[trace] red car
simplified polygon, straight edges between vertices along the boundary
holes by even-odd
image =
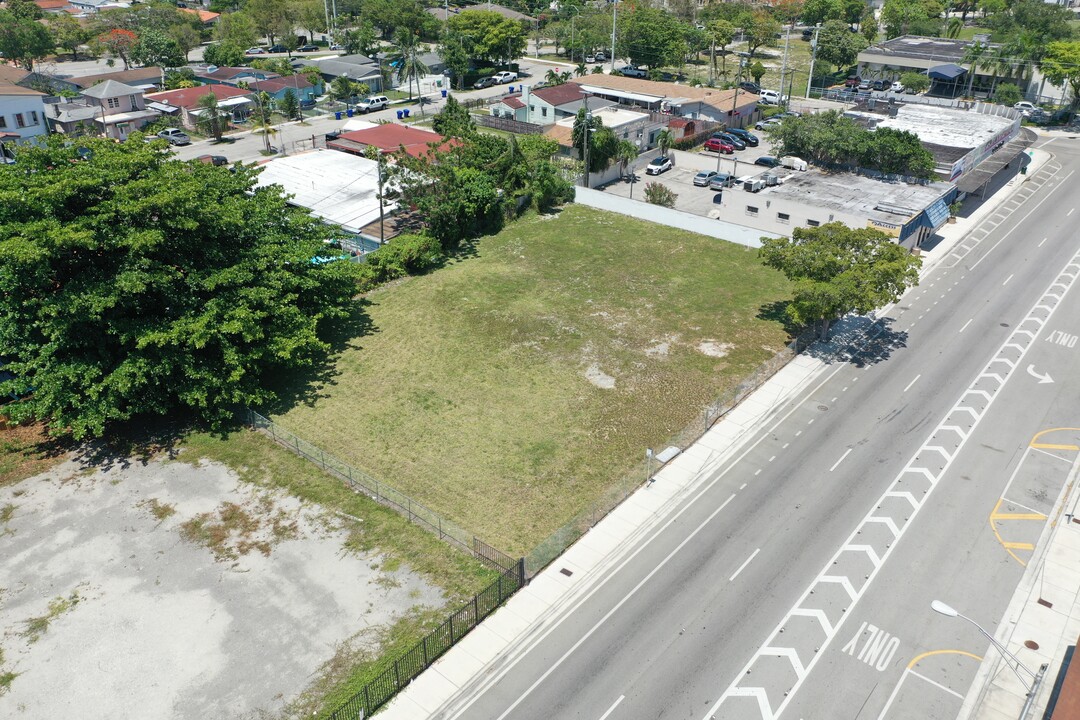
[[[710,138],[704,145],[704,150],[719,153],[732,154],[734,151],[734,147],[718,138]]]

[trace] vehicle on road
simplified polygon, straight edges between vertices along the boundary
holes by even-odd
[[[228,160],[225,156],[217,155],[210,155],[208,154],[199,156],[195,159],[199,162],[216,166],[224,166],[228,164]]]
[[[518,80],[518,74],[511,71],[499,71],[492,76],[493,80],[498,84],[504,84]]]
[[[769,128],[782,123],[784,121],[780,118],[772,117],[758,121],[755,125],[756,130],[765,130]]]
[[[757,83],[749,81],[743,81],[739,83],[739,89],[756,94],[760,94],[762,88]]]
[[[757,147],[759,144],[759,138],[747,130],[740,128],[729,128],[726,132],[728,134],[738,138],[743,141],[747,147]]]
[[[626,65],[616,69],[621,73],[621,74],[628,77],[647,78],[648,74],[646,70],[632,65]]]
[[[778,159],[772,156],[762,156],[757,158],[753,163],[756,165],[772,168],[777,167],[780,163]]]
[[[328,49],[334,51],[341,51],[345,50],[345,46],[341,44],[335,43],[330,45]]]
[[[713,133],[712,137],[716,138],[734,147],[735,151],[740,151],[746,149],[746,143],[736,136],[727,132],[719,132],[717,133]]]
[[[1040,110],[1040,108],[1034,104],[1028,101],[1021,101],[1014,104],[1013,108],[1019,110],[1024,117],[1029,117],[1035,112]]]
[[[386,96],[376,95],[366,97],[356,104],[357,109],[361,112],[365,114],[372,111],[385,110],[389,105],[389,100]]]
[[[714,175],[709,184],[710,189],[716,191],[722,191],[723,189],[732,187],[737,183],[737,178],[732,174],[720,172]]]
[[[707,187],[713,178],[718,175],[718,171],[703,171],[696,174],[693,179],[693,185],[700,187]]]
[[[189,136],[181,130],[176,128],[168,128],[158,132],[157,137],[167,140],[171,145],[189,145],[191,141]]]
[[[735,149],[733,145],[719,138],[711,137],[705,142],[704,147],[705,151],[728,154],[732,154]]]
[[[317,45],[311,44],[306,44],[297,48],[297,52],[314,52],[320,49]]]
[[[473,89],[482,89],[492,87],[497,84],[495,80],[492,77],[488,76],[479,78],[473,85]]]
[[[252,47],[245,50],[245,55],[259,55],[267,53],[266,49],[259,47]]]
[[[772,105],[779,105],[788,100],[788,96],[782,96],[777,90],[762,89],[759,94],[759,101],[761,104]]]
[[[654,158],[654,159],[649,162],[646,168],[646,175],[658,175],[673,168],[674,166],[672,159],[668,156]]]
[[[285,46],[280,44],[275,44],[268,49],[268,53],[287,53],[289,49]]]

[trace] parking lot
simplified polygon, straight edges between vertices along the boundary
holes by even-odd
[[[644,200],[644,186],[650,182],[660,182],[676,194],[675,209],[697,215],[708,216],[714,202],[719,200],[721,194],[706,187],[693,186],[693,177],[700,171],[717,171],[732,174],[739,178],[757,175],[767,171],[766,167],[755,165],[753,161],[762,156],[774,154],[765,133],[750,129],[761,141],[758,147],[752,147],[719,156],[719,168],[716,153],[700,151],[696,152],[673,150],[670,154],[674,162],[673,168],[657,176],[646,175],[644,170],[649,161],[643,158],[632,164],[632,170],[638,179],[632,184],[624,180],[618,180],[597,189],[621,196]],[[744,192],[740,187],[728,189],[728,192]]]

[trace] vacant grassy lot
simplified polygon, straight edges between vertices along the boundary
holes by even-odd
[[[508,552],[525,553],[597,497],[642,456],[646,447],[658,448],[693,419],[701,408],[778,350],[789,339],[780,322],[759,318],[762,305],[787,297],[787,282],[741,246],[573,205],[555,217],[529,217],[478,243],[476,254],[430,274],[370,294],[371,333],[355,339],[338,360],[337,374],[312,403],[298,406],[275,419],[316,444],[393,485]]]

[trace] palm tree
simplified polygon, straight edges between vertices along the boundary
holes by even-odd
[[[577,77],[582,77],[588,74],[589,72],[588,68],[584,62],[579,62],[574,71]]]
[[[253,121],[253,126],[262,131],[264,138],[264,148],[265,154],[269,155],[273,152],[270,142],[270,136],[277,132],[272,123],[272,102],[270,96],[265,92],[261,92],[256,95],[256,110],[252,117]]]
[[[545,76],[545,80],[548,85],[557,85],[562,84],[560,73],[555,69],[549,69]]]
[[[979,41],[976,41],[966,49],[961,62],[969,63],[969,80],[966,94],[970,96],[972,92],[972,88],[976,69],[982,62],[989,52],[989,46]]]
[[[197,117],[197,124],[201,130],[213,136],[216,142],[220,142],[224,131],[228,124],[229,112],[220,107],[216,96],[212,91],[198,98],[197,105],[200,111]]]
[[[674,144],[675,140],[673,135],[669,128],[665,128],[656,136],[657,143],[663,157],[666,157],[668,152]]]
[[[394,56],[397,63],[397,74],[400,81],[405,80],[409,87],[409,99],[412,100],[412,82],[416,81],[418,94],[420,89],[419,80],[430,71],[420,59],[422,48],[414,34],[408,30],[402,29],[395,36]],[[421,113],[423,114],[423,103],[421,103]]]
[[[621,166],[620,174],[626,175],[627,166],[635,160],[639,154],[637,146],[633,143],[627,140],[620,140],[617,147],[616,158],[619,162]]]

